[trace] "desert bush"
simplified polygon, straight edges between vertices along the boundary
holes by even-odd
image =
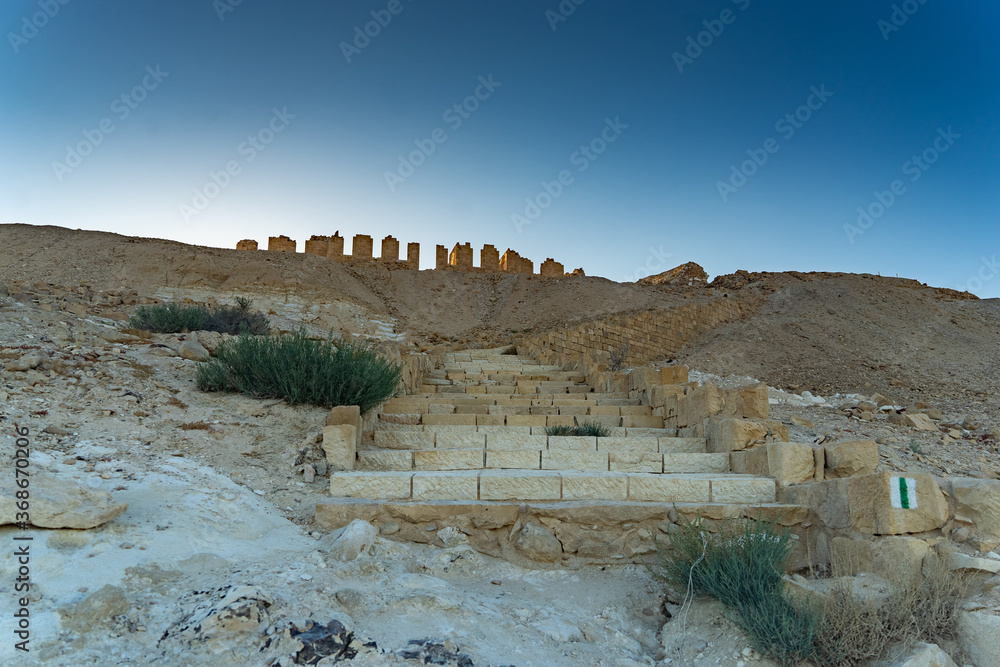
[[[784,665],[794,665],[811,657],[815,649],[815,639],[820,618],[812,608],[793,602],[785,597],[782,577],[790,554],[791,538],[789,530],[779,530],[771,521],[727,520],[720,523],[719,533],[709,533],[700,518],[693,521],[682,521],[677,531],[671,535],[669,552],[660,554],[659,567],[652,570],[655,576],[692,594],[715,597],[729,609],[731,620],[747,634],[757,651]]]
[[[141,306],[129,320],[130,328],[161,333],[177,333],[188,331],[206,330],[235,335],[245,332],[255,335],[267,335],[270,330],[269,320],[262,313],[250,310],[253,300],[237,296],[235,306],[223,306],[215,308],[209,308],[199,305],[185,305],[173,303],[150,306]]]
[[[577,426],[553,426],[547,427],[545,431],[547,436],[587,436],[606,437],[610,436],[611,430],[601,424],[593,423],[585,423]]]
[[[856,595],[846,586],[837,586],[820,601],[822,622],[817,638],[817,652],[812,659],[821,667],[832,667],[836,665],[859,666],[891,657],[894,649],[904,647],[916,641],[938,644],[956,638],[957,619],[970,588],[970,579],[949,570],[940,559],[929,562],[921,583],[897,582],[887,600]]]
[[[242,393],[260,398],[284,398],[291,404],[307,403],[327,407],[342,405],[358,405],[363,414],[394,394],[400,380],[401,366],[386,359],[364,343],[321,341],[308,338],[303,329],[294,334],[272,337],[244,335],[220,345],[216,358],[199,366],[197,379],[198,387],[205,391],[226,391]]]

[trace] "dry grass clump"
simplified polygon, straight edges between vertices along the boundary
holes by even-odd
[[[869,665],[872,661],[890,658],[894,649],[903,648],[917,641],[938,644],[955,639],[958,618],[963,601],[969,595],[971,583],[968,577],[950,571],[941,559],[933,559],[926,569],[922,583],[899,583],[886,601],[858,596],[844,586],[835,587],[820,603],[821,622],[813,661],[821,667]]]

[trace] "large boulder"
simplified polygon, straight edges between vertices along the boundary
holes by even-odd
[[[125,503],[115,503],[108,492],[81,485],[68,479],[41,476],[30,478],[28,524],[40,528],[61,528],[84,529],[92,528],[107,522],[123,513],[129,506]],[[17,503],[21,502],[17,497],[17,492],[25,490],[18,487],[13,476],[9,475],[0,480],[0,525],[19,523]]]
[[[781,498],[782,502],[809,506],[823,524],[832,529],[851,528],[866,535],[897,535],[926,532],[942,527],[948,519],[948,505],[943,493],[933,478],[926,474],[911,474],[900,476],[885,472],[842,479],[827,480],[809,485],[786,487]]]
[[[958,624],[959,643],[972,662],[977,667],[1000,667],[1000,616],[987,610],[981,611],[969,611],[961,613]]]
[[[978,536],[990,550],[1000,545],[1000,480],[992,480],[968,478],[950,479],[951,494],[955,502],[955,518],[960,521],[972,523]]]
[[[914,645],[907,654],[892,664],[892,667],[958,667],[952,659],[947,653],[935,644],[929,644],[921,642]]]

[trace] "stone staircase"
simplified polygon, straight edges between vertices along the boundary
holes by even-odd
[[[449,525],[466,535],[479,550],[498,555],[513,546],[535,560],[555,560],[555,544],[541,559],[525,545],[525,525],[534,524],[533,539],[546,527],[565,553],[600,558],[621,558],[648,551],[670,531],[668,517],[676,521],[678,512],[714,519],[765,512],[778,517],[796,509],[775,504],[776,487],[773,478],[731,474],[729,453],[707,453],[705,439],[681,438],[640,401],[621,393],[595,393],[582,374],[540,364],[502,349],[447,353],[439,368],[426,374],[419,393],[389,400],[378,415],[373,440],[358,449],[355,471],[331,473],[331,500],[317,505],[317,524],[335,529],[358,517],[378,523],[383,534],[403,533],[400,538],[433,543],[439,531]],[[599,423],[611,433],[606,437],[547,435],[547,428]],[[607,548],[579,548],[566,532],[593,531],[591,542],[604,542]]]

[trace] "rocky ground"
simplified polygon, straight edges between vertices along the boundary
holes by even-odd
[[[0,643],[0,663],[73,665],[210,664],[306,664],[319,654],[349,658],[357,665],[766,665],[712,602],[699,602],[682,614],[677,593],[666,592],[643,565],[527,569],[476,553],[456,534],[439,535],[434,545],[405,545],[382,539],[361,523],[342,535],[315,534],[310,527],[314,502],[326,493],[321,451],[316,444],[326,410],[196,390],[196,341],[210,351],[219,343],[218,335],[141,335],[122,320],[139,305],[158,299],[228,300],[248,292],[281,330],[346,331],[372,336],[413,351],[447,340],[513,340],[510,329],[541,328],[602,307],[637,308],[685,298],[685,290],[595,282],[499,280],[497,307],[485,315],[469,310],[478,278],[428,272],[406,290],[358,271],[312,265],[316,258],[282,257],[276,266],[236,272],[237,253],[156,242],[151,246],[122,239],[109,254],[74,252],[54,243],[62,261],[31,251],[25,230],[0,225],[0,242],[13,250],[0,256],[0,426],[6,463],[14,466],[13,426],[30,430],[32,471],[109,492],[129,509],[117,519],[93,529],[37,531],[32,549],[32,654],[26,658]],[[762,379],[770,384],[773,416],[788,425],[793,442],[871,438],[879,442],[880,469],[987,478],[1000,477],[1000,419],[996,390],[998,304],[964,300],[911,285],[871,285],[866,277],[758,279],[775,308],[708,334],[683,356],[700,378],[732,387]],[[826,290],[851,288],[855,305],[823,316],[816,304],[839,298]],[[5,556],[0,574],[4,610],[13,596],[15,563]],[[532,299],[569,304],[542,317],[520,302]],[[451,331],[434,331],[449,307],[457,314]],[[880,299],[896,300],[888,315],[873,314]],[[314,463],[320,475],[310,482],[302,474],[306,462]],[[774,331],[794,332],[775,352]],[[900,325],[906,311],[926,316]],[[46,227],[56,240],[74,233]],[[895,341],[885,336],[893,325],[901,332]],[[9,539],[20,532],[9,526],[0,530]],[[140,277],[121,288],[124,275]]]

